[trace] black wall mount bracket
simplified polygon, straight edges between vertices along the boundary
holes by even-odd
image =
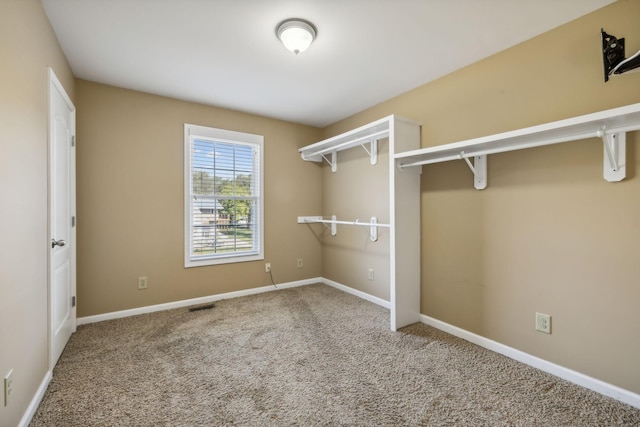
[[[628,58],[625,58],[625,38],[616,38],[616,37],[608,34],[602,28],[601,30],[602,53],[604,70],[604,81],[607,82],[612,74],[622,74],[633,69],[640,67],[640,50],[636,53]]]

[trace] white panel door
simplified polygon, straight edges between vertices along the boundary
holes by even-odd
[[[49,129],[49,184],[50,198],[49,202],[50,222],[50,272],[49,279],[50,369],[53,369],[76,326],[75,297],[75,149],[75,108],[51,68],[49,72],[50,79],[49,90],[50,94]]]

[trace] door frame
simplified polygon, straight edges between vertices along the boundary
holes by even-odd
[[[53,317],[54,313],[52,295],[52,252],[51,248],[53,211],[52,206],[52,200],[53,170],[52,166],[53,156],[53,92],[55,91],[61,96],[70,112],[70,132],[75,143],[76,127],[76,108],[52,68],[48,66],[48,125],[47,166],[47,237],[46,241],[48,257],[47,282],[47,306],[48,314],[47,318],[48,354],[48,360],[49,370],[52,371],[56,363],[53,359]],[[71,214],[75,219],[76,215],[76,152],[74,143],[70,151],[69,168],[69,194]],[[76,223],[70,229],[69,239],[70,255],[70,266],[71,294],[75,299],[76,295]],[[76,331],[77,324],[76,319],[76,304],[71,308],[72,326],[72,332]]]

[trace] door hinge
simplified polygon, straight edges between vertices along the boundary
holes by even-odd
[[[73,216],[71,218],[71,226],[74,227],[75,227],[76,223],[76,218],[77,217]]]
[[[76,306],[76,296],[72,296],[71,301],[71,306],[74,307]]]
[[[71,146],[74,147],[75,147],[75,135],[71,136]]]

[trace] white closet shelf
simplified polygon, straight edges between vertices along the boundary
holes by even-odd
[[[398,169],[403,169],[453,160],[465,160],[475,175],[475,187],[481,189],[486,187],[486,155],[597,137],[602,138],[604,147],[604,158],[603,175],[606,180],[611,182],[623,180],[626,174],[625,163],[626,132],[640,130],[640,103],[626,106],[558,121],[493,135],[437,146],[399,153],[394,156]],[[474,157],[474,164],[468,159]]]
[[[325,159],[331,166],[334,173],[337,168],[337,153],[358,146],[362,146],[370,157],[372,166],[377,163],[377,141],[389,137],[391,127],[395,120],[399,120],[416,124],[407,120],[391,115],[331,138],[300,148],[299,151],[303,160],[308,161],[321,162]],[[368,150],[365,144],[369,144],[370,148]],[[331,158],[327,157],[329,154]]]
[[[332,215],[331,219],[327,220],[320,216],[299,216],[297,222],[309,224],[316,223],[321,223],[325,225],[330,224],[331,235],[334,236],[337,234],[337,224],[348,225],[352,225],[366,227],[368,228],[368,233],[371,241],[377,241],[378,237],[378,227],[384,227],[389,228],[390,224],[377,223],[377,217],[371,217],[369,222],[361,222],[357,219],[354,221],[341,221],[337,220],[336,215]]]

